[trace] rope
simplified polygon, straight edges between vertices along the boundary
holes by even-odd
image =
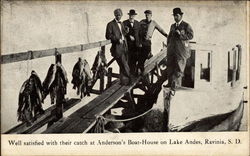
[[[112,119],[103,117],[106,121],[119,122],[124,122],[133,120],[138,118],[150,112],[153,108],[152,106],[152,108],[141,114],[137,115],[137,116],[125,119]]]
[[[105,122],[105,118],[102,116],[98,116],[96,119],[96,123],[94,129],[93,128],[93,133],[103,133],[105,128],[104,129]]]

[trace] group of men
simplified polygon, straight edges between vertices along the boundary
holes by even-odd
[[[134,18],[137,14],[135,10],[131,9],[128,14],[130,18],[122,22],[120,21],[123,14],[121,9],[114,10],[115,19],[108,23],[106,29],[106,39],[111,40],[112,45],[110,50],[112,55],[115,59],[119,66],[120,70],[120,81],[122,85],[126,85],[130,84],[131,80],[135,77],[143,74],[144,70],[144,65],[145,61],[153,56],[151,52],[151,40],[154,30],[158,30],[161,34],[167,38],[167,69],[168,87],[177,88],[181,85],[181,79],[183,75],[186,64],[186,60],[190,57],[190,51],[189,42],[193,37],[193,31],[190,25],[182,20],[183,13],[180,8],[174,8],[173,13],[174,19],[176,23],[172,24],[168,35],[152,18],[152,10],[145,10],[145,18],[139,22]]]

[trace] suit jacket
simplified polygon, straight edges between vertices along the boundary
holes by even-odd
[[[139,47],[139,35],[140,23],[136,20],[134,20],[133,27],[132,26],[128,18],[127,20],[123,21],[124,27],[128,27],[129,29],[128,33],[126,34],[126,38],[128,45],[128,47],[135,47],[133,46]],[[132,41],[129,36],[130,36],[130,35],[134,37],[135,39],[135,41]]]
[[[176,23],[172,24],[170,30],[167,42],[168,46],[168,55],[177,55],[177,56],[182,58],[185,59],[189,58],[191,54],[190,52],[190,48],[189,41],[190,40],[193,38],[193,34],[194,34],[192,29],[190,25],[184,21],[182,21],[177,28]],[[180,35],[177,33],[176,32],[177,29],[181,32]]]
[[[123,23],[121,23],[122,32],[120,30],[118,24],[115,19],[113,20],[107,24],[106,31],[106,36],[105,34],[106,39],[111,40],[112,45],[110,50],[113,57],[120,57],[122,54],[127,53],[127,45],[125,35],[126,37],[126,32]],[[124,39],[124,44],[122,44],[118,41],[121,39],[122,39],[122,35],[123,33]]]

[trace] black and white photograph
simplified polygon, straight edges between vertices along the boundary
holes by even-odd
[[[17,136],[54,136],[72,136],[80,134],[81,138],[93,136],[98,139],[100,135],[110,138],[126,135],[127,140],[117,141],[125,145],[159,144],[160,149],[165,144],[199,144],[203,146],[210,144],[228,145],[230,149],[231,139],[224,137],[211,140],[205,138],[190,142],[184,138],[179,140],[159,138],[154,141],[147,141],[147,136],[162,135],[193,135],[224,134],[228,135],[236,133],[241,134],[249,133],[249,95],[249,3],[245,1],[66,1],[26,1],[5,0],[1,2],[1,134],[6,137]],[[35,145],[39,146],[48,143],[37,139],[28,142],[7,139],[1,148],[5,155],[18,155],[18,153],[8,152],[15,146]],[[249,149],[249,137],[244,140],[236,139],[233,145],[244,144],[244,150],[241,155],[249,155]],[[55,141],[55,145],[77,145],[73,142]],[[94,145],[113,144],[115,141],[96,141]],[[130,136],[143,136],[146,140],[131,141]]]

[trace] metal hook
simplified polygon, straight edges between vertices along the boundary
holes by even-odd
[[[83,51],[83,44],[79,45],[81,46],[81,51]]]
[[[59,53],[56,47],[55,49],[55,56],[59,54]]]

